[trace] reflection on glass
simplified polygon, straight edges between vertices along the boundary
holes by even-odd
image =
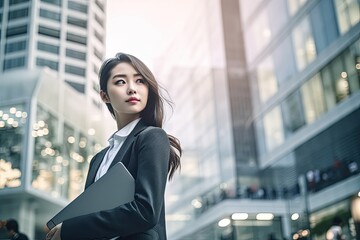
[[[330,66],[326,66],[321,72],[321,77],[323,82],[324,90],[324,94],[326,105],[328,109],[329,110],[335,106],[336,104],[335,91],[333,85],[332,77],[330,69]]]
[[[275,73],[274,66],[271,58],[270,57],[266,59],[260,64],[259,65],[257,69],[257,75],[259,91],[260,99],[262,103],[266,102],[268,99],[276,93],[278,88]]]
[[[57,160],[60,153],[60,145],[58,142],[57,127],[58,121],[54,116],[39,105],[37,109],[36,119],[32,125],[32,137],[34,137],[34,157],[32,167],[32,187],[39,190],[50,193],[55,197],[61,196],[60,191],[61,185],[56,183],[56,179],[60,177],[61,170],[62,170]]]
[[[23,144],[23,138],[25,130],[25,125],[27,121],[28,114],[24,110],[24,105],[13,105],[11,106],[0,106],[0,189],[7,188],[11,188],[18,187],[22,184],[20,179],[22,174],[21,164],[21,160],[22,156],[21,151]]]
[[[263,119],[264,131],[265,135],[265,139],[267,150],[270,151],[280,145],[284,142],[284,137],[283,124],[281,116],[281,111],[279,105],[272,110],[268,113],[267,113]]]
[[[54,197],[60,197],[72,200],[79,195],[83,190],[89,163],[94,153],[99,151],[101,147],[100,145],[87,137],[87,135],[80,132],[66,123],[61,127],[57,118],[43,107],[38,106],[37,114],[37,118],[32,127],[32,135],[35,139],[35,146],[33,166],[32,187],[41,191],[49,193]]]
[[[258,13],[257,17],[251,25],[250,25],[248,34],[245,34],[247,49],[247,54],[250,62],[268,45],[271,39],[272,35],[272,33],[270,29],[268,17],[267,13],[265,9]]]
[[[330,64],[330,67],[332,75],[333,83],[335,88],[335,92],[336,102],[339,102],[345,99],[350,95],[350,91],[348,79],[348,73],[347,73],[344,65],[343,56],[339,56],[333,60]]]
[[[349,48],[349,50],[345,51],[343,55],[343,59],[345,67],[345,72],[347,73],[347,77],[349,84],[350,92],[353,93],[359,91],[360,87],[360,41],[357,41],[354,45]]]
[[[315,44],[311,30],[310,24],[308,18],[304,18],[294,29],[292,34],[297,65],[298,70],[300,71],[302,70],[310,63],[316,58],[316,49]]]
[[[301,88],[301,92],[304,111],[306,121],[307,125],[313,122],[321,115],[326,111],[326,107],[324,99],[324,94],[322,86],[320,74],[317,74],[303,85]]]
[[[335,5],[337,17],[338,24],[340,33],[342,34],[346,33],[349,29],[357,24],[360,20],[360,6],[359,1],[355,0],[335,0]]]
[[[299,129],[301,127],[305,125],[301,104],[299,91],[295,91],[283,101],[282,106],[284,122],[285,131],[287,136],[293,133]]]

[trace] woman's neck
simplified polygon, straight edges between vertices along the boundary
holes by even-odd
[[[118,130],[122,129],[124,127],[131,122],[141,117],[137,114],[135,115],[131,115],[123,116],[120,118],[121,117],[116,117],[117,127]]]

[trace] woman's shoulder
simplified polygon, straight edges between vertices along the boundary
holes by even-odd
[[[160,141],[168,141],[168,135],[165,130],[159,127],[149,126],[148,126],[145,128],[139,133],[138,138],[141,140],[146,140],[155,142]]]
[[[159,127],[152,126],[148,126],[142,130],[139,134],[140,135],[144,136],[151,135],[166,135],[167,137],[167,134],[165,130]]]

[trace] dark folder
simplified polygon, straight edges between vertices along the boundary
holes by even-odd
[[[82,193],[57,214],[49,221],[47,223],[48,228],[51,229],[65,220],[75,217],[99,211],[111,209],[131,201],[134,199],[135,185],[134,179],[123,164],[119,162],[109,169],[107,173],[91,185]]]

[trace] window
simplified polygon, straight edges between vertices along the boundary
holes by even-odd
[[[320,74],[316,74],[316,75],[306,82],[301,88],[302,103],[303,103],[304,112],[306,123],[309,124],[313,122],[326,111],[326,107],[324,97],[324,93]]]
[[[282,120],[281,115],[281,111],[279,105],[265,115],[263,119],[264,130],[265,136],[265,141],[267,150],[270,151],[282,144],[284,141],[283,123]]]
[[[39,34],[55,38],[60,38],[60,30],[50,28],[42,26],[39,26],[38,34],[39,32]]]
[[[97,65],[93,64],[93,72],[97,75],[99,75],[99,67]]]
[[[102,18],[100,18],[96,13],[95,16],[95,20],[101,25],[99,26],[104,26],[104,22]]]
[[[6,59],[4,62],[3,69],[4,71],[10,69],[21,67],[25,66],[25,57],[20,57],[16,58]]]
[[[104,11],[104,4],[99,0],[95,0],[96,5],[103,11]]]
[[[22,18],[24,18],[28,16],[28,8],[24,8],[24,9],[13,10],[9,12],[8,18],[9,22],[11,20]]]
[[[305,125],[305,122],[302,108],[301,103],[299,91],[296,91],[293,93],[284,100],[281,105],[283,113],[284,126],[285,130],[285,136],[289,136],[296,131],[301,127]]]
[[[81,76],[85,76],[85,69],[80,67],[75,66],[66,64],[65,67],[65,72],[68,73],[77,75]]]
[[[270,29],[268,16],[266,11],[265,10],[267,9],[265,9],[258,13],[257,17],[252,23],[249,28],[247,33],[245,34],[246,42],[247,55],[250,62],[255,59],[258,54],[267,46],[271,39],[272,35],[272,33]]]
[[[346,51],[345,54],[344,58],[345,64],[346,69],[349,80],[350,88],[352,93],[356,92],[360,90],[360,40],[359,40],[349,48],[349,51]]]
[[[94,54],[101,62],[103,59],[103,54],[98,50],[94,47]]]
[[[337,39],[338,39],[339,35],[335,14],[333,14],[334,10],[333,2],[326,0],[322,0],[317,4],[310,10],[309,15],[313,35],[316,46],[316,50],[318,55],[323,51],[326,51],[328,46]]]
[[[26,44],[28,43],[24,40],[22,41],[15,42],[7,43],[6,42],[5,53],[9,53],[19,51],[25,50],[26,48]]]
[[[282,31],[284,27],[287,23],[289,19],[289,15],[287,12],[287,7],[283,0],[280,1],[276,0],[274,1],[270,1],[266,3],[266,7],[268,12],[268,16],[271,16],[271,20],[269,21],[269,25],[271,29],[272,35],[275,36],[281,31]]]
[[[276,78],[278,82],[278,86],[281,87],[285,85],[296,73],[297,72],[293,48],[290,36],[286,37],[283,42],[281,42],[275,50],[273,54],[273,59],[276,71]]]
[[[72,88],[81,93],[85,93],[85,85],[83,84],[77,83],[72,81],[66,80],[66,83],[70,85]]]
[[[18,104],[14,105],[0,105],[0,144],[1,148],[0,155],[0,174],[1,178],[0,185],[0,190],[6,188],[13,188],[21,186],[21,177],[22,173],[24,174],[22,167],[22,161],[26,159],[23,155],[24,140],[26,135],[26,127],[28,118],[28,114],[25,110],[25,104]]]
[[[73,17],[68,16],[67,23],[69,24],[83,28],[85,28],[86,30],[87,26],[87,21],[85,20],[80,19]]]
[[[104,38],[103,35],[102,35],[95,30],[94,29],[94,34],[97,39],[102,43],[104,42]]]
[[[21,3],[29,2],[29,0],[10,0],[9,4],[10,6],[13,5]]]
[[[335,106],[336,104],[335,92],[333,84],[331,70],[330,71],[330,66],[326,66],[321,72],[321,78],[323,82],[324,90],[324,94],[326,105],[328,109],[329,110]]]
[[[343,34],[347,32],[350,28],[357,24],[360,20],[360,6],[359,1],[355,0],[335,0],[335,6],[337,18],[338,25],[340,33]]]
[[[268,57],[262,62],[258,65],[257,72],[258,87],[260,99],[262,103],[266,102],[267,100],[277,92],[277,83],[273,62],[271,57]]]
[[[28,26],[26,25],[21,25],[23,26],[18,26],[10,28],[8,28],[6,33],[6,37],[10,37],[26,34],[27,32],[27,30]]]
[[[331,63],[331,67],[333,79],[335,86],[335,91],[336,101],[339,102],[347,98],[350,94],[350,90],[349,86],[348,75],[345,69],[344,64],[341,57],[336,57]]]
[[[95,92],[100,93],[100,87],[98,83],[94,82],[92,82],[92,87]]]
[[[310,63],[316,58],[316,52],[315,43],[313,38],[309,21],[307,17],[306,17],[295,27],[292,33],[295,54],[296,58],[297,68],[300,72],[302,70]]]
[[[66,56],[69,57],[81,60],[86,60],[86,53],[67,48],[66,51]]]
[[[83,37],[75,34],[69,33],[67,33],[67,40],[73,42],[78,43],[84,45],[88,44],[87,43],[87,41],[86,37]]]
[[[59,54],[59,46],[57,46],[50,44],[42,42],[38,42],[37,46],[38,50],[40,50],[52,53]]]
[[[46,59],[41,58],[37,58],[36,61],[36,65],[39,66],[46,66],[52,69],[57,71],[58,69],[58,62],[53,61]]]
[[[40,15],[41,17],[53,20],[59,22],[61,21],[61,14],[53,11],[42,9],[40,9]]]
[[[46,192],[51,193],[53,197],[60,195],[62,193],[66,192],[67,183],[68,176],[67,167],[69,161],[68,158],[63,159],[60,154],[63,147],[58,141],[58,128],[59,120],[45,108],[44,108],[37,104],[37,109],[33,127],[32,128],[32,136],[34,139],[34,147],[33,152],[34,154],[32,166],[31,186],[35,189]]]
[[[324,88],[326,102],[328,109],[332,108],[337,103],[346,99],[350,95],[352,90],[357,91],[358,86],[358,82],[357,77],[353,78],[352,72],[349,67],[345,65],[348,60],[343,59],[349,57],[345,51],[345,56],[341,55],[337,57],[324,68],[321,71]],[[355,63],[353,60],[352,64],[352,68],[354,68]]]
[[[88,9],[88,6],[87,5],[72,1],[69,1],[68,4],[68,8],[70,9],[84,13],[87,13],[88,11],[87,7]]]
[[[288,8],[290,15],[294,15],[306,2],[308,0],[289,0],[287,1],[288,3]]]
[[[61,0],[42,0],[40,1],[55,5],[60,6],[61,6]]]

